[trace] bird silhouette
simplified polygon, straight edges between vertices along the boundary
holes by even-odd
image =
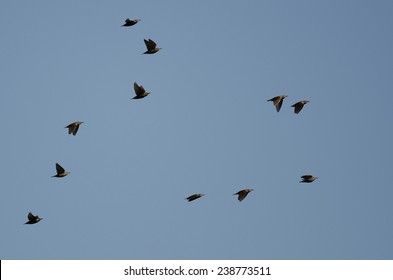
[[[277,112],[279,112],[283,103],[283,100],[288,96],[286,95],[282,95],[274,97],[272,99],[266,100],[268,101],[272,101],[274,105],[276,108]]]
[[[66,172],[64,168],[57,163],[56,164],[56,168],[57,174],[51,177],[64,177],[68,175],[69,173],[70,175],[70,172]]]
[[[253,191],[253,189],[244,189],[240,191],[234,194],[234,195],[238,195],[238,200],[241,201],[245,198],[248,194],[249,193]]]
[[[145,44],[147,49],[147,51],[142,54],[153,54],[159,51],[160,49],[162,49],[157,47],[155,42],[154,41],[150,39],[148,40],[144,39]]]
[[[310,183],[316,180],[317,179],[319,178],[312,175],[303,175],[302,177],[301,175],[302,181],[299,182],[302,183]]]
[[[34,216],[31,212],[29,212],[27,218],[28,216],[28,221],[24,224],[33,224],[37,223],[43,219],[41,218],[37,215],[38,216]]]
[[[303,100],[301,101],[300,101],[292,105],[291,107],[294,107],[294,113],[298,114],[302,109],[304,105],[308,103],[309,102],[311,101]]]
[[[132,26],[136,24],[140,21],[142,20],[138,19],[132,19],[132,20],[128,18],[126,20],[125,18],[125,23],[121,26],[123,27],[127,27]]]
[[[78,121],[76,122],[74,122],[65,127],[66,128],[68,128],[68,132],[69,134],[73,134],[75,136],[78,131],[79,127],[82,123],[83,123],[85,122]]]
[[[140,87],[135,81],[134,84],[134,89],[136,96],[131,99],[140,99],[145,97],[151,93],[149,92],[145,92],[147,91],[143,88],[142,84]]]
[[[205,195],[203,194],[194,194],[186,198],[188,201],[189,202],[197,199]]]

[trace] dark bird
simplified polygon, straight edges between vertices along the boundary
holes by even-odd
[[[252,191],[254,190],[252,189],[244,189],[240,191],[234,194],[234,195],[238,195],[238,200],[241,201]]]
[[[203,194],[194,194],[186,198],[188,201],[189,202],[197,199],[205,195]]]
[[[79,127],[83,122],[78,121],[73,123],[72,123],[65,127],[66,128],[68,128],[68,132],[69,134],[73,134],[75,136],[78,131]]]
[[[156,43],[152,40],[150,39],[148,40],[144,39],[145,44],[147,48],[147,51],[143,53],[146,54],[153,54],[159,51],[161,48],[156,47]]]
[[[125,27],[132,26],[136,24],[140,21],[141,21],[140,19],[136,19],[130,20],[128,17],[125,21],[124,25],[121,26]]]
[[[147,91],[143,88],[142,84],[140,87],[135,81],[134,84],[134,89],[136,96],[131,99],[140,99],[145,97],[151,93],[149,92],[145,92]]]
[[[66,172],[64,168],[57,163],[56,164],[56,168],[57,174],[51,177],[64,177],[68,175],[69,173],[70,175],[70,172]]]
[[[309,102],[311,101],[303,100],[301,101],[300,101],[292,105],[291,107],[294,107],[294,113],[298,114],[302,109],[304,105],[308,103]]]
[[[276,108],[277,112],[279,112],[283,103],[283,100],[288,96],[286,95],[282,95],[274,97],[273,98],[266,101],[273,101],[273,103]]]
[[[28,216],[28,221],[24,224],[33,224],[37,223],[43,219],[41,218],[37,215],[38,216],[34,216],[31,212],[29,212],[27,218]]]
[[[299,182],[302,183],[310,183],[316,180],[317,179],[319,178],[312,175],[303,175],[302,177],[301,175],[302,181]]]

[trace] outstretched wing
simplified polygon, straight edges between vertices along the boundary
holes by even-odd
[[[294,112],[297,114],[301,111],[304,105],[302,102],[299,102],[295,104],[290,107],[294,107]]]
[[[192,195],[186,198],[189,202],[194,200],[200,197],[196,194],[195,194],[193,195]]]
[[[57,174],[61,174],[65,172],[65,169],[57,163],[56,164],[56,168]]]
[[[233,195],[238,195],[238,200],[241,201],[247,196],[248,192],[246,190],[242,190],[238,192]]]
[[[281,97],[279,97],[278,100],[278,102],[274,101],[276,102],[274,102],[276,107],[277,112],[279,112],[282,106],[283,102],[284,99]]]
[[[67,126],[65,127],[68,128],[68,133],[70,134],[74,132],[75,127],[75,123],[72,123]]]
[[[34,216],[31,212],[29,212],[27,217],[30,222],[36,221],[36,218],[38,217]]]
[[[145,91],[143,87],[144,86],[138,86],[138,85],[135,81],[134,83],[134,90],[136,95],[139,96],[143,95],[143,94]]]
[[[248,192],[244,190],[240,192],[238,198],[239,201],[242,201],[248,194]]]
[[[156,44],[153,40],[149,39],[149,40],[144,39],[145,44],[148,50],[152,50],[156,48]]]

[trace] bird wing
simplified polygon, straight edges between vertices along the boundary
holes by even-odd
[[[297,114],[301,111],[304,105],[302,102],[299,102],[295,104],[290,107],[294,107],[294,112]]]
[[[275,102],[275,98],[276,100],[278,96],[274,97],[266,101],[271,101]]]
[[[248,192],[246,190],[242,190],[238,192],[233,195],[238,195],[238,200],[241,201],[247,196]]]
[[[35,221],[37,217],[35,216],[30,212],[29,211],[27,218],[28,216],[28,220],[31,221]]]
[[[144,91],[143,87],[142,86],[138,86],[138,85],[135,81],[134,84],[134,90],[136,95],[139,96],[143,95]]]
[[[65,169],[57,163],[56,164],[56,168],[57,174],[61,174],[65,172]]]
[[[145,44],[148,50],[152,50],[156,48],[156,43],[152,40],[151,39],[147,40],[144,39]]]
[[[194,194],[186,198],[188,201],[192,201],[198,198],[199,196],[196,194]]]
[[[282,98],[280,97],[282,96],[277,96],[272,99],[272,100],[275,106],[277,106]]]
[[[239,193],[238,200],[241,201],[248,195],[248,192],[246,191],[242,191]]]
[[[301,178],[306,179],[310,179],[314,176],[310,175],[304,175],[302,176],[301,177]]]
[[[73,128],[72,134],[75,135],[77,134],[75,133],[77,133],[79,128],[79,124],[76,124]]]
[[[69,134],[73,133],[76,125],[75,121],[74,123],[72,123],[66,126],[65,128],[68,128],[68,132]]]
[[[279,98],[279,100],[276,105],[276,102],[274,102],[276,107],[277,112],[279,112],[282,106],[283,102],[283,98]]]

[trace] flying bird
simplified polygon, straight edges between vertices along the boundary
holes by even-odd
[[[41,218],[37,215],[38,216],[34,216],[31,212],[29,212],[27,218],[28,216],[28,221],[24,224],[33,224],[37,223],[43,219]]]
[[[238,200],[241,201],[252,191],[254,190],[252,189],[244,189],[240,191],[234,194],[234,195],[238,195]]]
[[[203,194],[194,194],[186,198],[188,201],[189,202],[197,199],[205,195]]]
[[[310,183],[316,180],[317,179],[319,178],[312,175],[303,175],[302,177],[301,175],[302,181],[299,182],[302,183]]]
[[[125,22],[124,25],[121,26],[125,27],[132,26],[136,24],[140,21],[142,20],[138,19],[134,19],[130,20],[128,17],[126,20],[125,18]]]
[[[159,51],[159,50],[162,49],[157,47],[155,42],[154,41],[150,39],[148,40],[144,39],[145,44],[147,48],[147,51],[143,53],[146,54],[153,54]]]
[[[76,121],[78,122],[74,122],[65,127],[66,128],[68,128],[68,132],[69,134],[73,134],[75,136],[78,131],[79,127],[82,123],[83,123],[85,122]]]
[[[56,164],[56,168],[57,174],[51,177],[64,177],[68,175],[69,173],[70,175],[70,172],[66,172],[64,168],[57,163]]]
[[[308,103],[309,102],[311,101],[303,100],[301,101],[300,101],[292,105],[291,107],[294,107],[294,113],[298,114],[302,109],[304,105]]]
[[[266,100],[268,101],[272,101],[274,105],[276,108],[277,112],[279,112],[283,103],[283,100],[288,96],[286,95],[282,95],[274,97],[272,99]]]
[[[135,81],[134,84],[134,89],[136,96],[131,99],[140,99],[145,97],[151,93],[149,92],[145,92],[147,91],[143,88],[142,84],[140,87]]]

